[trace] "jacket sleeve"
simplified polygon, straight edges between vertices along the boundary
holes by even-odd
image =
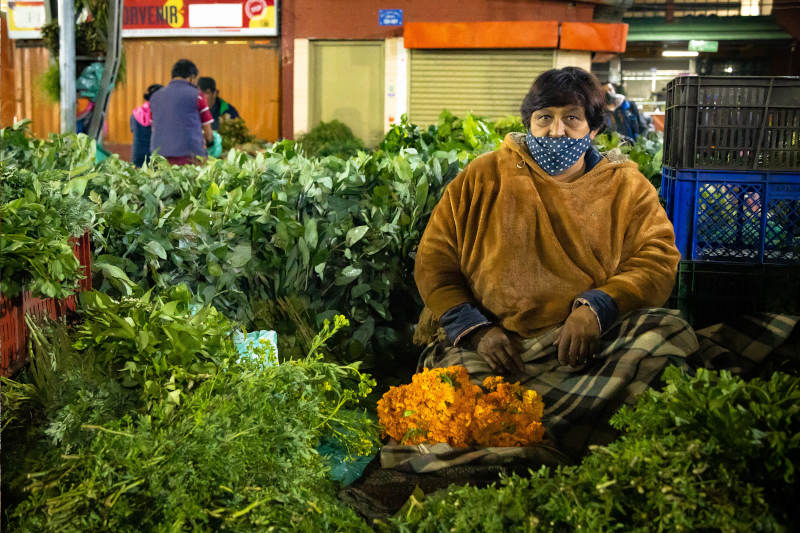
[[[612,297],[618,306],[620,316],[636,309],[664,306],[673,289],[678,264],[681,258],[680,253],[675,245],[674,229],[659,201],[655,188],[648,183],[643,183],[638,197],[634,205],[632,215],[623,242],[622,258],[615,274],[599,289]]]
[[[457,230],[459,216],[467,216],[461,213],[459,207],[466,170],[459,177],[450,184],[434,210],[420,243],[415,260],[415,280],[423,301],[438,319],[447,311],[456,306],[467,303],[476,307],[477,303],[460,269],[461,250]]]

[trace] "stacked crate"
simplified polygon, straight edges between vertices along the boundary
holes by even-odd
[[[666,201],[666,210],[675,228],[676,243],[683,257],[670,306],[680,309],[694,327],[703,327],[752,312],[776,312],[800,314],[800,142],[800,79],[756,77],[690,77],[675,78],[668,86],[665,125],[664,166],[661,194]]]
[[[0,375],[9,376],[26,364],[29,359],[28,343],[29,339],[29,332],[24,319],[26,314],[38,316],[46,315],[53,319],[59,318],[76,309],[76,296],[71,296],[63,300],[34,298],[29,291],[24,291],[12,299],[0,294],[0,332],[2,340],[0,347]],[[84,235],[76,239],[71,239],[74,253],[78,259],[81,266],[81,273],[85,276],[79,283],[78,292],[91,290],[92,285],[91,274],[91,243],[88,230]]]

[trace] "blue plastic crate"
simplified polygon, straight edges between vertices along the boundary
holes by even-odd
[[[681,170],[664,167],[661,193],[666,201],[666,211],[675,228],[676,244],[684,260],[751,263],[800,264],[800,173],[741,171]]]

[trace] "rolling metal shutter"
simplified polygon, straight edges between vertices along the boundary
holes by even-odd
[[[554,67],[555,55],[554,50],[412,50],[410,61],[410,87],[409,118],[412,123],[423,126],[437,123],[440,112],[445,109],[457,116],[462,116],[468,112],[492,120],[509,115],[518,115],[522,100],[539,74]]]

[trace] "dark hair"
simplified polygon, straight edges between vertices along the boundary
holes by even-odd
[[[155,92],[163,87],[162,85],[158,84],[154,84],[150,86],[149,86],[146,91],[143,97],[145,101],[149,101],[151,97]]]
[[[541,74],[534,82],[530,90],[523,100],[521,107],[521,115],[522,121],[526,128],[530,129],[531,117],[533,113],[541,109],[552,107],[563,107],[571,105],[578,105],[584,108],[587,121],[591,131],[599,130],[603,126],[605,109],[604,95],[599,82],[595,76],[583,69],[576,67],[567,67],[562,69],[552,69]]]
[[[172,78],[188,78],[199,75],[199,71],[194,63],[185,59],[181,59],[177,62],[176,62],[172,69]]]
[[[211,92],[216,91],[216,84],[214,79],[209,77],[202,77],[198,79],[198,88],[202,91],[210,90]]]

